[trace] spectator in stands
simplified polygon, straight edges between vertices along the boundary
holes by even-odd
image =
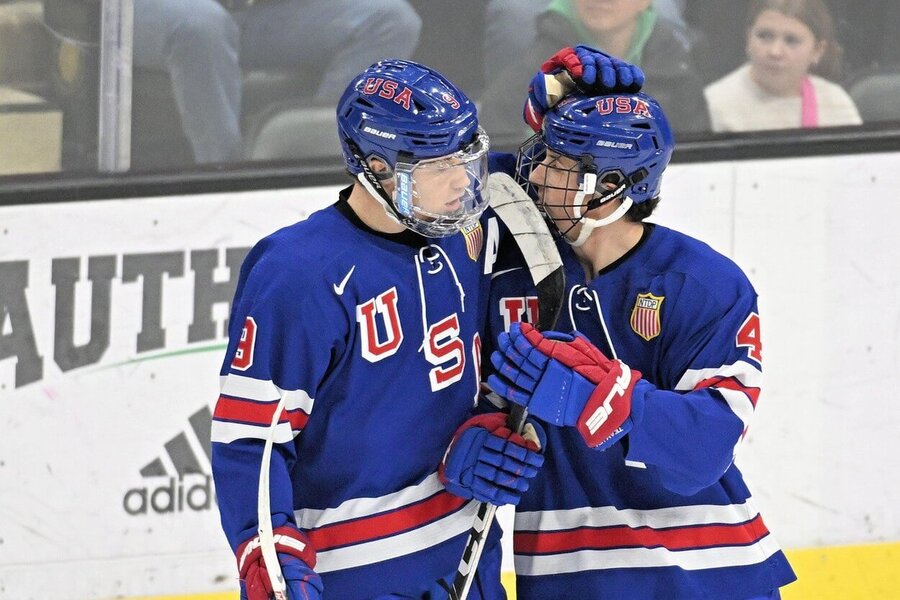
[[[488,82],[499,72],[528,52],[537,35],[536,22],[538,15],[548,7],[550,0],[488,0],[486,7],[485,40],[484,54],[485,60],[485,78]],[[653,0],[653,5],[660,17],[673,23],[683,29],[687,28],[682,14],[686,0]]]
[[[530,51],[537,36],[536,22],[538,17],[548,6],[550,0],[488,0],[485,16],[484,51],[484,67],[485,81],[489,86],[493,79],[511,65],[520,61],[522,56]]]
[[[312,68],[320,78],[310,94],[312,103],[331,106],[337,102],[348,81],[375,61],[384,58],[410,58],[417,45],[421,28],[421,18],[406,0],[257,0],[239,17],[242,21],[241,64],[248,69],[277,69]]]
[[[417,46],[421,20],[406,0],[369,0],[361,3],[354,0],[234,0],[225,2],[231,13],[216,0],[135,0],[134,27],[134,62],[136,66],[166,70],[170,76],[183,130],[190,143],[197,163],[229,162],[241,159],[241,68],[295,70],[313,74],[309,96],[310,103],[328,105],[336,103],[348,80],[373,62],[384,57],[408,58]]]
[[[658,99],[678,132],[705,131],[709,129],[708,115],[702,93],[702,83],[691,58],[688,38],[684,29],[668,19],[661,18],[650,0],[551,0],[544,11],[537,16],[537,37],[519,57],[504,68],[499,66],[487,88],[483,101],[482,121],[496,139],[512,139],[522,135],[521,112],[517,99],[522,92],[520,82],[526,80],[536,63],[562,46],[582,44],[592,46],[636,64],[644,70],[647,80],[646,90]]]
[[[705,89],[714,131],[739,131],[818,127],[861,124],[861,118],[852,100],[840,85],[833,82],[841,77],[841,48],[835,38],[832,19],[822,0],[754,0],[750,6],[746,43],[748,62]]]
[[[241,73],[239,65],[239,29],[232,16],[215,0],[134,0],[133,62],[135,66],[164,70],[171,78],[173,92],[180,116],[182,128],[192,147],[196,163],[212,163],[239,160],[241,156],[240,111],[241,93]]]

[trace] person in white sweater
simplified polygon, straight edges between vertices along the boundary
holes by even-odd
[[[834,36],[833,22],[823,0],[753,0],[750,6],[747,36],[747,63],[705,88],[704,92],[709,108],[713,131],[720,132],[824,127],[861,124],[862,120],[851,98],[841,86],[833,82],[840,77],[842,51]]]

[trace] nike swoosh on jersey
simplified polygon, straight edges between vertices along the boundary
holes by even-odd
[[[516,268],[512,268],[499,271],[495,272],[491,274],[491,279],[493,279],[499,276],[515,271],[519,270],[523,267],[514,267]]]
[[[353,265],[339,284],[333,284],[334,291],[339,296],[343,294],[345,286],[352,274],[355,269],[355,265]]]

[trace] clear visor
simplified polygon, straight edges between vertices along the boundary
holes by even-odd
[[[394,167],[395,186],[394,205],[399,214],[407,220],[407,226],[421,234],[430,237],[444,237],[454,234],[464,227],[475,223],[488,204],[488,161],[489,139],[483,130],[479,128],[474,142],[464,149],[453,154],[420,161],[414,164],[399,162]]]

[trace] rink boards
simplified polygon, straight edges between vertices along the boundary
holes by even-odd
[[[209,473],[208,426],[225,339],[226,299],[242,256],[257,239],[335,200],[338,187],[0,207],[0,515],[0,598],[14,600],[49,597],[65,600],[93,600],[117,597],[234,598],[234,563],[220,530]],[[760,292],[766,383],[756,416],[738,458],[769,528],[790,552],[803,581],[788,589],[785,598],[886,598],[874,585],[898,585],[896,566],[900,539],[899,414],[895,390],[900,386],[900,258],[895,231],[900,218],[898,155],[888,154],[672,166],[665,177],[663,203],[654,219],[701,238],[740,263]]]

